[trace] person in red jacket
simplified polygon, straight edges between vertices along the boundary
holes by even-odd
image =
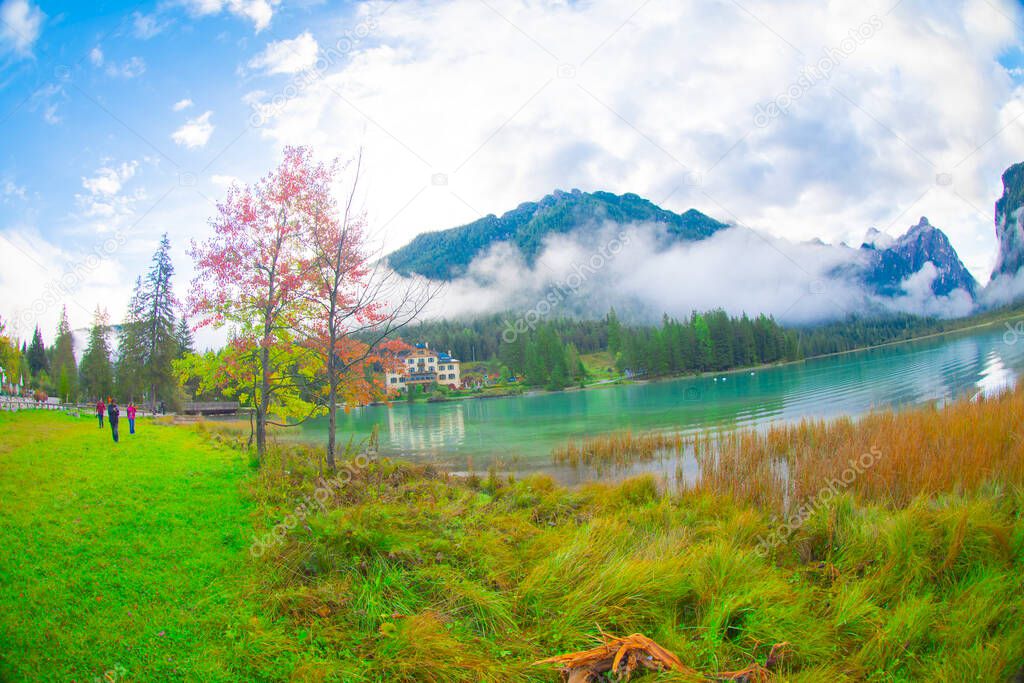
[[[132,401],[130,401],[126,409],[126,416],[128,420],[129,426],[130,434],[135,434],[135,429],[136,407]]]
[[[106,410],[106,406],[104,402],[101,397],[96,405],[96,413],[98,417],[99,425],[100,430],[103,428],[104,414]]]

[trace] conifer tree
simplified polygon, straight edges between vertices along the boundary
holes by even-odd
[[[79,368],[81,392],[90,398],[105,398],[111,395],[113,391],[113,370],[111,362],[110,333],[108,314],[97,306],[94,316],[93,324],[90,330],[89,340]]]
[[[124,360],[125,386],[138,387],[145,392],[151,410],[155,410],[158,402],[175,400],[177,384],[171,363],[179,356],[179,351],[175,310],[177,304],[171,286],[171,280],[174,270],[170,257],[170,242],[165,232],[152,259],[152,264],[146,277],[138,283],[134,300],[129,312],[129,322],[125,344],[119,362]],[[137,372],[137,378],[132,375]]]
[[[177,359],[183,358],[188,354],[195,353],[193,333],[186,319],[183,316],[178,322],[176,331],[177,351]]]
[[[59,397],[63,400],[72,400],[77,397],[77,378],[78,374],[74,351],[74,342],[72,332],[67,317],[66,305],[62,311],[57,330],[53,353],[53,359],[51,377],[56,380]]]
[[[145,361],[142,328],[143,313],[140,295],[142,288],[141,278],[137,278],[125,318],[121,328],[118,343],[116,374],[118,392],[124,400],[142,399],[144,393],[143,372],[143,365]]]
[[[38,324],[34,330],[32,340],[25,353],[29,372],[34,377],[48,370],[48,366],[45,347]]]

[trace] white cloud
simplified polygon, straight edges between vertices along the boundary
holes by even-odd
[[[49,83],[35,91],[30,98],[28,108],[34,112],[41,112],[45,122],[52,125],[59,124],[62,120],[58,113],[59,103],[67,99],[63,86],[57,83]]]
[[[249,68],[263,70],[270,74],[281,74],[296,73],[312,67],[316,62],[319,49],[317,42],[310,32],[306,31],[293,39],[270,42],[262,53],[251,59],[248,63]]]
[[[119,78],[133,78],[141,75],[145,72],[146,66],[144,61],[141,57],[135,56],[120,64],[112,61],[108,63],[102,47],[98,45],[91,49],[88,55],[90,61],[94,66],[99,67],[106,65],[105,73],[109,76]]]
[[[625,231],[618,225],[591,226],[573,235],[549,235],[533,267],[526,264],[518,251],[507,243],[499,243],[472,261],[466,275],[450,283],[428,313],[435,318],[500,312],[505,310],[534,311],[545,316],[583,315],[592,318],[602,316],[613,306],[635,322],[657,322],[664,313],[683,319],[693,312],[722,308],[733,315],[767,313],[788,324],[810,323],[841,318],[852,313],[895,311],[948,317],[970,313],[975,302],[962,289],[945,296],[935,296],[930,287],[937,273],[931,262],[901,283],[905,294],[895,298],[878,297],[854,278],[865,257],[859,250],[816,243],[796,243],[737,227],[722,230],[709,239],[666,247],[656,235],[663,233],[663,226],[641,226]]]
[[[26,188],[16,183],[12,177],[4,177],[0,182],[0,193],[2,193],[5,203],[12,199],[16,199],[25,200],[27,196]]]
[[[172,111],[178,112],[190,107],[194,104],[192,100],[188,98],[186,98],[176,102],[172,107]]]
[[[999,175],[1024,150],[1024,92],[997,60],[1020,36],[1011,26],[1024,23],[1021,9],[1009,0],[954,0],[940,4],[903,3],[888,15],[892,0],[843,3],[744,1],[756,20],[733,3],[670,2],[628,7],[613,0],[570,2],[432,0],[390,5],[384,22],[371,18],[379,3],[360,3],[340,21],[317,23],[316,39],[332,67],[280,106],[271,106],[260,133],[274,146],[309,143],[321,157],[350,157],[361,144],[366,150],[367,209],[391,249],[420,232],[449,227],[538,198],[557,187],[639,193],[678,212],[693,206],[715,217],[756,227],[761,233],[799,241],[814,236],[857,244],[869,225],[894,234],[922,213],[949,234],[964,261],[983,282],[991,269],[995,247],[990,208],[1000,192]],[[807,286],[806,277],[771,249],[761,262],[744,260],[741,274],[727,249],[742,244],[737,232],[689,254],[696,274],[714,263],[731,277],[718,294],[723,304],[778,311]],[[803,90],[784,115],[759,128],[754,121],[758,106],[772,101],[874,13],[883,27],[839,61],[828,77]],[[195,16],[229,12],[261,30],[271,23],[276,1],[181,0]],[[153,213],[177,231],[171,238],[202,237],[209,208],[187,193],[172,193],[165,202],[181,201],[178,214]],[[716,304],[716,294],[654,257],[647,280],[686,284],[671,306]],[[124,218],[124,187],[114,196],[82,189],[85,214]],[[175,144],[201,148],[212,136],[212,114],[206,111],[173,133]],[[255,178],[271,166],[264,149],[254,148],[238,166],[225,165],[213,184],[227,183],[228,173]],[[58,123],[63,95],[58,83],[27,105],[37,115]],[[623,292],[647,299],[645,266],[620,275]],[[18,6],[37,19],[29,51],[43,28],[42,13],[26,0],[0,0],[2,12]],[[278,93],[265,81],[252,86],[248,104],[272,103]],[[927,273],[908,283],[908,306],[922,306]],[[464,291],[478,302],[502,293],[496,287]],[[794,310],[810,315],[824,298],[810,296]],[[13,50],[14,40],[0,29],[0,51]],[[95,173],[94,187],[111,187],[109,179]],[[447,174],[448,184],[432,184],[435,173]],[[957,301],[935,303],[952,311]],[[701,172],[699,185],[687,169]]]
[[[92,194],[110,196],[118,194],[121,190],[124,183],[134,176],[138,165],[136,161],[123,162],[120,166],[113,167],[107,166],[99,168],[91,178],[82,178],[82,187]]]
[[[143,59],[137,56],[134,56],[121,64],[111,63],[106,67],[106,72],[109,76],[128,79],[137,77],[143,74],[146,69],[146,65]]]
[[[146,40],[153,37],[161,32],[163,28],[158,22],[154,15],[146,15],[136,11],[133,15],[133,29],[135,36],[141,39]]]
[[[506,0],[493,5],[502,17],[482,3],[441,0],[429,3],[395,3],[384,21],[373,22],[367,3],[342,27],[318,26],[321,55],[343,54],[325,74],[276,107],[272,92],[255,106],[268,120],[259,131],[278,145],[308,143],[322,155],[351,156],[360,144],[367,150],[368,210],[378,227],[387,223],[388,248],[398,247],[420,232],[453,226],[536,199],[558,187],[635,192],[678,212],[694,206],[710,215],[798,241],[817,236],[831,242],[857,242],[868,227],[902,227],[908,215],[928,215],[948,236],[982,283],[996,246],[990,214],[1003,168],[1023,158],[1024,126],[1011,123],[1024,107],[1024,96],[997,60],[1018,36],[992,7],[1023,24],[1022,10],[1009,0],[966,0],[942,6],[903,3],[889,15],[890,0],[843,3],[754,1],[743,5],[757,20],[732,3],[647,3],[636,12],[613,0],[577,3]],[[806,69],[845,47],[827,76],[802,89],[783,115],[758,127],[757,108],[789,93]],[[354,20],[374,28],[363,40],[351,26]],[[850,39],[849,32],[870,26],[870,38]],[[447,174],[447,185],[432,185],[434,173]]]
[[[172,134],[172,138],[176,144],[191,149],[196,148],[200,148],[206,145],[214,130],[214,126],[210,121],[213,111],[207,111],[195,118],[189,120]]]
[[[28,339],[37,323],[47,340],[52,340],[61,310],[65,304],[72,329],[89,325],[96,303],[103,303],[119,322],[123,314],[123,282],[128,276],[115,257],[117,253],[106,253],[101,242],[79,250],[48,239],[31,226],[18,225],[0,232],[0,315],[14,334],[22,339]],[[38,287],[26,293],[25,282],[38,283]]]
[[[213,174],[210,179],[212,183],[222,188],[227,188],[234,184],[241,184],[241,181],[237,177],[229,175]]]
[[[58,105],[54,103],[46,104],[43,110],[43,118],[46,123],[52,125],[56,125],[62,122],[62,118],[58,113]]]
[[[28,0],[4,0],[0,7],[0,51],[12,51],[21,56],[30,56],[33,47],[40,36],[43,22],[46,16],[37,6]]]
[[[183,0],[183,4],[195,15],[204,16],[215,14],[225,11],[248,20],[252,22],[258,33],[268,27],[273,16],[274,8],[280,4],[280,0]]]

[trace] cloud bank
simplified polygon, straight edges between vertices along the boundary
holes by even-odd
[[[664,313],[681,319],[693,312],[721,308],[734,315],[766,313],[787,324],[804,324],[840,319],[852,314],[900,312],[952,318],[970,313],[975,305],[969,294],[959,289],[946,296],[935,296],[930,287],[938,271],[930,263],[902,283],[905,294],[894,298],[876,296],[852,275],[866,260],[858,249],[815,242],[795,243],[742,227],[729,227],[702,241],[676,244],[666,250],[657,236],[662,226],[638,226],[625,230],[619,225],[607,225],[549,238],[538,260],[529,266],[513,246],[501,242],[473,261],[464,277],[452,281],[428,313],[432,317],[458,318],[508,310],[519,312],[534,311],[536,316],[603,316],[611,306],[632,322],[657,322]]]
[[[778,2],[711,3],[688,0],[627,6],[613,0],[582,3],[503,0],[485,3],[436,0],[412,3],[361,3],[349,20],[317,29],[320,45],[330,44],[370,24],[373,32],[344,43],[352,49],[288,92],[287,105],[255,110],[269,113],[259,132],[276,145],[310,143],[325,153],[351,156],[358,145],[365,147],[371,220],[388,231],[389,251],[421,232],[461,224],[562,187],[637,193],[678,212],[691,208],[795,241],[819,237],[835,243],[861,238],[865,226],[901,226],[909,216],[926,214],[945,230],[978,281],[986,282],[996,253],[990,214],[1002,171],[1024,150],[1024,89],[1000,59],[1018,44],[1024,11],[1011,0],[965,0],[937,5],[920,1],[867,0],[860,3]],[[264,89],[267,102],[280,90]]]

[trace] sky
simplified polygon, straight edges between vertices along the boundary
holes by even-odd
[[[171,238],[178,296],[185,298],[193,271],[186,248],[209,234],[209,219],[231,182],[252,182],[275,166],[284,145],[309,144],[321,158],[351,159],[362,148],[366,164],[360,196],[381,254],[403,245],[419,233],[459,225],[562,189],[634,192],[676,212],[691,208],[778,239],[859,243],[870,226],[897,236],[924,216],[947,233],[965,263],[984,284],[997,257],[992,213],[1004,168],[1024,159],[1024,7],[1015,0],[823,2],[819,0],[444,0],[348,2],[257,0],[62,3],[37,0],[0,0],[0,316],[13,334],[27,338],[37,323],[51,340],[63,304],[73,327],[85,327],[100,304],[118,321],[163,232]]]

